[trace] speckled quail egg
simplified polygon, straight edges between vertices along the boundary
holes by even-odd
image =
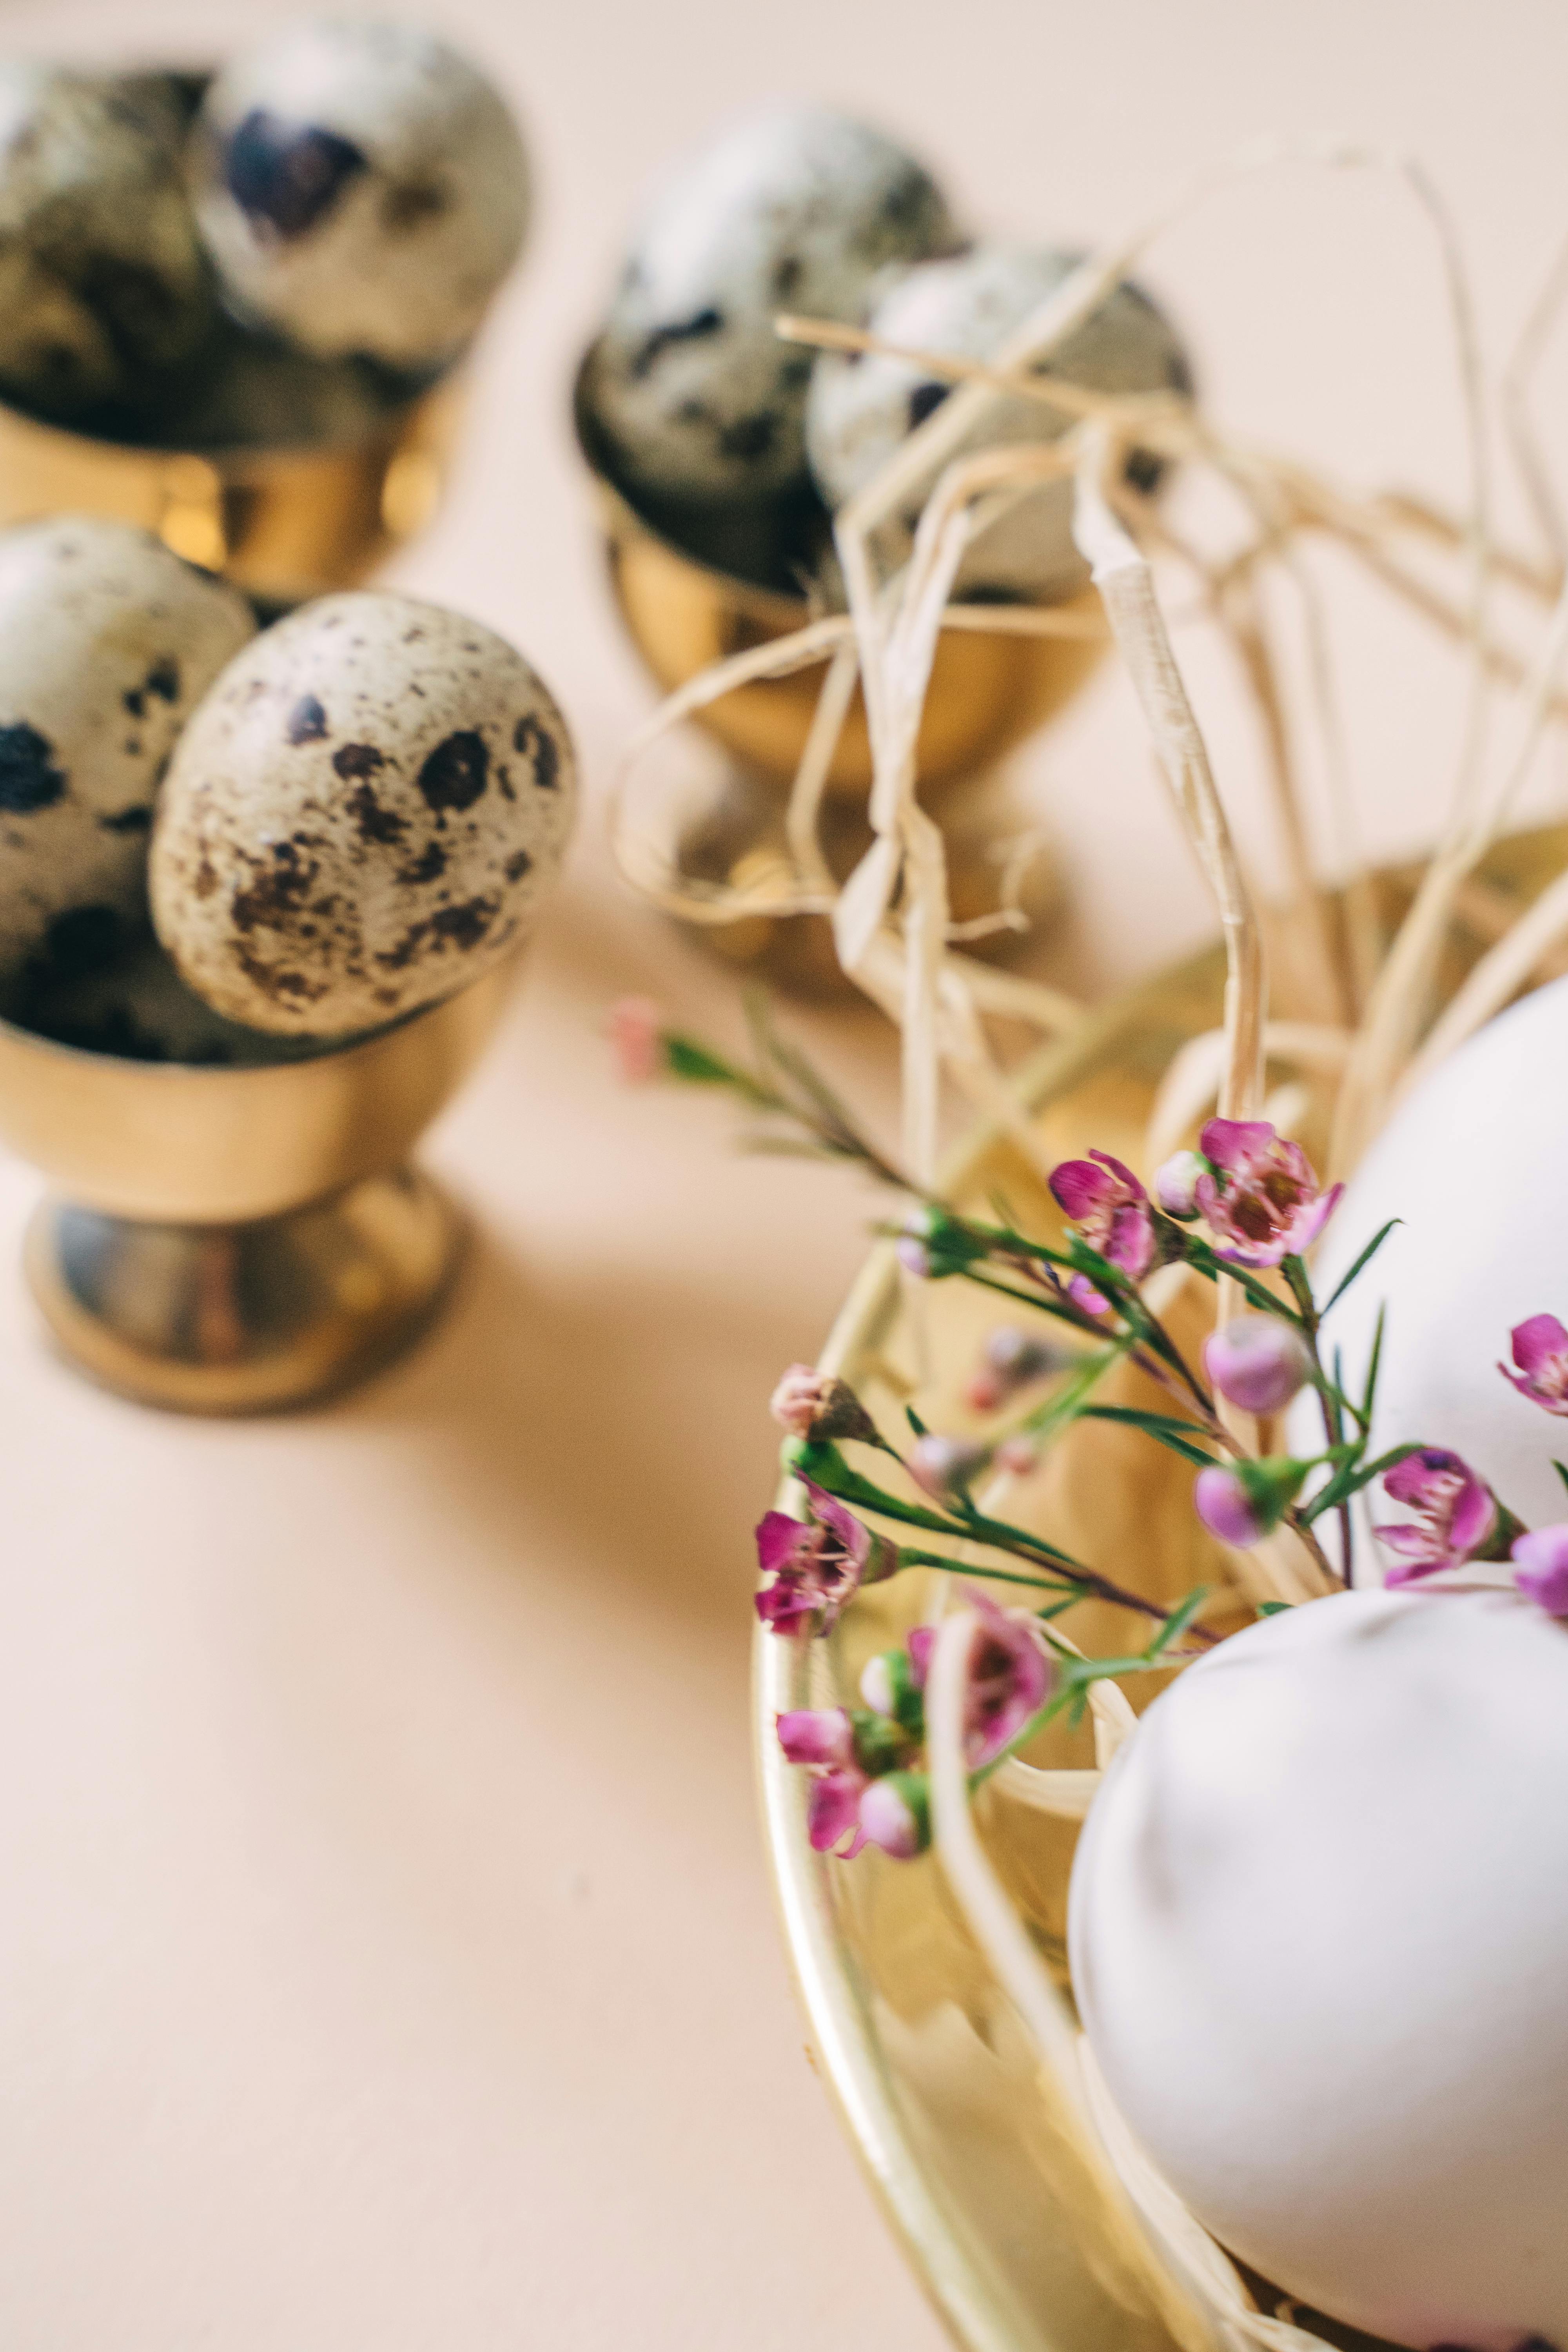
[[[153,925],[187,984],[224,1016],[266,1031],[314,1035],[364,1030],[447,994],[490,968],[523,936],[558,867],[572,825],[575,788],[572,745],[561,713],[531,667],[504,640],[468,617],[400,595],[361,592],[321,598],[263,633],[229,667],[185,729],[160,798],[150,863]]]
[[[52,415],[65,416],[133,394],[143,373],[174,365],[193,351],[214,319],[216,305],[184,188],[182,156],[184,125],[180,108],[153,77],[97,77],[12,59],[0,64],[0,386],[9,397]]]
[[[192,147],[192,184],[198,224],[233,307],[321,357],[360,352],[407,372],[424,372],[451,357],[469,338],[521,246],[531,204],[527,161],[518,128],[500,95],[469,63],[428,34],[405,25],[324,21],[300,24],[235,58],[214,79],[199,115]]]
[[[627,488],[700,500],[772,493],[804,479],[804,404],[812,355],[776,338],[772,322],[781,310],[851,321],[860,319],[878,272],[949,248],[953,235],[944,198],[922,166],[883,134],[820,108],[775,107],[733,124],[669,182],[643,221],[606,322],[584,366],[584,402]]]
[[[159,776],[188,711],[256,627],[249,607],[234,590],[184,562],[158,541],[126,524],[68,517],[0,533],[0,986],[9,990],[29,961],[60,955],[74,962],[84,941],[111,942],[118,929],[144,917],[147,848]]]
[[[984,243],[960,257],[932,260],[910,271],[879,298],[868,321],[872,332],[904,348],[988,360],[1068,276],[1078,256],[1000,243]],[[836,510],[862,488],[943,400],[950,386],[900,359],[876,353],[851,358],[824,353],[815,363],[806,409],[806,444],[813,474],[826,503]],[[1026,494],[973,539],[960,573],[959,587],[1041,599],[1059,595],[1080,584],[1085,570],[1072,541],[1072,487],[1065,479]],[[1060,349],[1045,371],[1108,393],[1186,388],[1191,379],[1182,348],[1166,320],[1137,289],[1126,283]],[[999,405],[963,444],[965,449],[1052,439],[1072,420],[1023,396]],[[895,562],[906,551],[929,481],[888,533],[887,551]],[[1133,461],[1144,479],[1152,475],[1149,460]]]

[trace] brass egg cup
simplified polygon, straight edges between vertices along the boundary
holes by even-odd
[[[816,616],[807,598],[783,586],[799,538],[797,515],[728,511],[655,507],[627,487],[589,410],[580,373],[574,408],[578,443],[593,478],[612,592],[629,638],[659,688],[673,693],[715,664],[795,633]],[[921,793],[947,835],[954,916],[963,921],[993,912],[999,902],[1000,844],[1029,828],[1029,819],[995,789],[997,764],[1070,701],[1103,655],[1098,637],[951,629],[939,640],[916,752]],[[754,887],[765,867],[785,868],[784,808],[815,714],[826,656],[820,666],[742,686],[693,715],[731,757],[732,772],[714,793],[681,813],[678,867],[694,880]],[[760,967],[778,984],[811,993],[843,984],[826,919],[752,918],[700,932],[706,945],[732,963]],[[846,877],[871,838],[866,810],[872,762],[864,700],[856,693],[827,778],[823,834],[829,866]],[[1061,895],[1050,858],[1037,856],[1021,904],[1031,922],[1047,915]],[[1060,609],[1098,618],[1099,600],[1089,592]],[[1003,953],[1017,933],[999,932],[988,945]]]
[[[66,1046],[0,1021],[0,1140],[42,1171],[51,1188],[27,1229],[24,1264],[34,1297],[66,1358],[100,1383],[142,1402],[189,1412],[235,1415],[296,1406],[347,1388],[410,1345],[437,1311],[459,1259],[462,1223],[437,1186],[406,1164],[413,1145],[473,1066],[503,1010],[517,966],[510,961],[461,992],[385,1029],[295,1061],[237,1068],[145,1062]]]
[[[440,499],[461,396],[456,383],[447,378],[347,440],[197,451],[106,439],[39,420],[0,403],[0,529],[60,513],[83,513],[139,526],[163,540],[176,554],[225,576],[265,608],[281,608],[357,583],[433,517]]]

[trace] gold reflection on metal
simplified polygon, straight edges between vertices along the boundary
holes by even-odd
[[[193,1412],[239,1413],[292,1406],[346,1387],[409,1344],[437,1309],[457,1263],[461,1227],[436,1186],[404,1164],[415,1143],[473,1066],[500,1017],[517,969],[514,962],[390,1029],[294,1063],[237,1069],[138,1061],[58,1045],[0,1022],[0,1141],[42,1171],[51,1189],[29,1227],[25,1263],[33,1293],[65,1355],[94,1379],[142,1402]]]

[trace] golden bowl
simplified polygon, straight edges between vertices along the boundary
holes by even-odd
[[[754,1648],[753,1717],[765,1831],[788,1948],[817,2064],[888,2215],[957,2343],[974,2352],[1173,2352],[1174,2339],[1118,2252],[1119,2228],[1048,2130],[1033,2045],[930,1856],[899,1864],[870,1849],[850,1864],[812,1853],[805,1830],[806,1774],[784,1763],[774,1717],[794,1706],[858,1706],[858,1676],[870,1655],[901,1641],[924,1614],[923,1572],[907,1572],[862,1594],[831,1640],[796,1643],[759,1633]],[[1051,1162],[1099,1147],[1138,1163],[1152,1096],[1176,1051],[1221,1020],[1225,962],[1217,946],[1140,986],[1035,1061],[1017,1082]],[[1108,1559],[1148,1597],[1171,1602],[1199,1583],[1224,1583],[1226,1568],[1190,1509],[1190,1471],[1133,1431],[1106,1423],[1079,1423],[1008,1508],[1086,1558]],[[820,1361],[857,1388],[889,1436],[902,1433],[905,1396],[936,1427],[962,1431],[975,1424],[962,1398],[984,1334],[999,1317],[994,1298],[956,1279],[922,1287],[920,1331],[911,1329],[891,1241],[880,1244],[858,1278]],[[988,1853],[1037,1948],[1070,1995],[1066,1957],[1067,1895],[1077,1824],[1022,1809],[993,1787],[980,1797],[975,1818]],[[1027,1225],[1047,1232],[1059,1214],[1005,1135],[989,1126],[973,1134],[943,1175],[943,1193],[984,1217],[1001,1195]],[[1557,826],[1502,843],[1482,870],[1505,906],[1521,910],[1568,862],[1568,827]],[[1086,1646],[1104,1653],[1133,1647],[1120,1613],[1091,1603],[1063,1621]],[[1089,1733],[1054,1727],[1029,1760],[1079,1767],[1094,1762]],[[1320,1152],[1329,1104],[1310,1075],[1281,1064],[1270,1076],[1302,1080],[1311,1098],[1301,1138]],[[1484,941],[1452,947],[1439,984],[1451,994]],[[1383,877],[1385,914],[1409,901],[1410,875]],[[1127,1696],[1146,1706],[1157,1679],[1139,1677]],[[1326,2326],[1331,2339],[1370,2347],[1373,2340]]]
[[[796,545],[806,543],[796,515],[784,506],[762,513],[753,530],[733,510],[654,509],[630,494],[588,410],[580,372],[574,404],[577,438],[595,482],[612,587],[628,634],[657,684],[669,693],[714,664],[794,633],[814,617],[806,597],[763,578],[788,575]],[[939,642],[919,740],[918,760],[921,782],[934,791],[988,769],[1070,698],[1099,660],[1103,646],[1095,639],[953,631]],[[760,782],[784,789],[795,776],[815,714],[821,681],[820,665],[782,678],[751,683],[705,707],[696,717]],[[827,780],[829,794],[863,802],[871,780],[870,745],[863,700],[856,696]],[[1099,618],[1099,598],[1088,593],[1063,608]]]
[[[310,446],[252,446],[196,452],[106,439],[41,421],[0,403],[0,528],[59,513],[86,513],[141,526],[194,563],[222,573],[265,607],[283,607],[360,582],[399,543],[424,528],[439,504],[460,395],[447,379],[353,439]]]
[[[238,1068],[140,1061],[61,1045],[0,1021],[0,1141],[42,1171],[51,1189],[28,1226],[25,1261],[32,1292],[65,1355],[98,1381],[142,1402],[197,1413],[241,1413],[292,1406],[346,1387],[395,1356],[420,1332],[438,1307],[458,1261],[461,1224],[436,1186],[405,1163],[413,1145],[472,1067],[501,1013],[517,966],[510,962],[459,992],[384,1030],[296,1060]]]

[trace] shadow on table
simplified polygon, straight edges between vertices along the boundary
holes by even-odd
[[[515,1261],[482,1227],[475,1233],[457,1297],[440,1328],[411,1359],[342,1409],[358,1419],[405,1429],[410,1455],[425,1458],[455,1511],[481,1516],[494,1528],[500,1556],[528,1572],[520,1530],[539,1530],[564,1540],[605,1585],[632,1586],[662,1614],[700,1616],[742,1626],[753,1574],[750,1529],[769,1501],[776,1475],[776,1440],[764,1403],[793,1342],[784,1320],[742,1296],[706,1292],[637,1271],[574,1274],[563,1281]]]

